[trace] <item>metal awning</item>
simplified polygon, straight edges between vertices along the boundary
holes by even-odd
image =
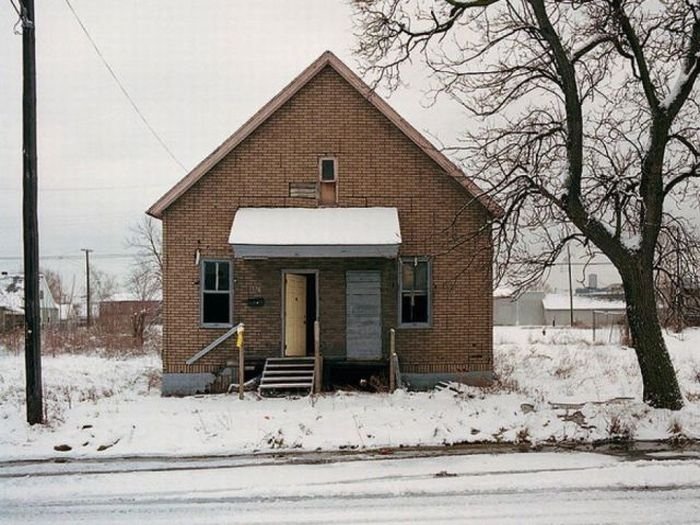
[[[315,257],[371,257],[396,258],[401,241],[401,236],[397,209],[385,207],[365,208],[239,208],[235,214],[229,240],[236,258],[255,258],[288,257],[300,258]]]

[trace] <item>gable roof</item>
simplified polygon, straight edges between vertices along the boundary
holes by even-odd
[[[22,274],[8,274],[4,273],[0,277],[0,307],[14,313],[20,314],[24,314],[24,278]]]
[[[466,177],[464,173],[380,97],[346,65],[330,51],[326,51],[257,112],[232,135],[227,139],[148,209],[147,213],[156,218],[162,218],[164,211],[228,154],[251,134],[321,71],[328,66],[332,68],[407,137],[486,208],[492,215],[499,216],[503,214],[502,208],[476,184]]]
[[[11,274],[3,271],[0,275],[0,309],[4,309],[16,314],[23,314],[25,310],[25,279],[23,273]],[[57,308],[55,300],[47,283],[44,274],[39,274],[39,288],[42,295],[40,298],[40,305],[42,309],[50,309]]]

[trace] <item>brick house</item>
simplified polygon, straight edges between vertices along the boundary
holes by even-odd
[[[236,360],[233,338],[212,345],[240,321],[245,324],[246,369],[259,371],[268,358],[310,356],[315,349],[314,321],[318,321],[320,350],[328,383],[349,369],[379,370],[386,366],[392,327],[402,377],[415,387],[428,386],[442,379],[484,381],[492,375],[492,237],[486,221],[501,209],[333,54],[324,53],[149,209],[148,214],[162,220],[164,253],[163,394],[215,391],[217,382]]]

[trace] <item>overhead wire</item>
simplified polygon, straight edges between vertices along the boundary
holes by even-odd
[[[16,13],[18,18],[13,27],[13,34],[22,36],[22,32],[19,28],[24,26],[26,20],[22,13],[23,9],[21,9],[15,4],[14,0],[9,0],[11,5],[12,5],[13,9]]]
[[[9,0],[10,2],[10,3],[17,14],[17,15],[21,17],[21,14],[19,8],[15,5],[14,0]]]
[[[122,259],[133,258],[138,254],[132,253],[133,254],[119,253],[108,253],[104,254],[97,253],[91,254],[91,258],[100,259]],[[54,255],[40,256],[40,260],[64,260],[68,261],[73,260],[81,260],[85,257],[81,254],[79,255],[67,254],[65,255]],[[0,256],[0,261],[6,261],[21,260],[22,256]]]
[[[97,186],[91,187],[83,186],[71,187],[67,186],[63,187],[55,187],[39,188],[39,192],[62,192],[69,191],[73,192],[92,191],[132,190],[137,189],[168,188],[169,184],[154,184],[152,185],[123,185]],[[9,187],[0,187],[0,191],[22,192],[22,188],[7,186]]]
[[[105,67],[119,88],[141,120],[168,155],[184,172],[188,171],[186,167],[177,158],[172,151],[148,121],[121,81],[93,38],[85,25],[80,18],[70,1],[71,0],[64,0],[85,35]]]

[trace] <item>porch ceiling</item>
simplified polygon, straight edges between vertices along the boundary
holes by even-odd
[[[370,208],[240,208],[235,214],[229,238],[236,258],[290,257],[378,257],[395,258],[402,240],[397,208],[374,207]]]

